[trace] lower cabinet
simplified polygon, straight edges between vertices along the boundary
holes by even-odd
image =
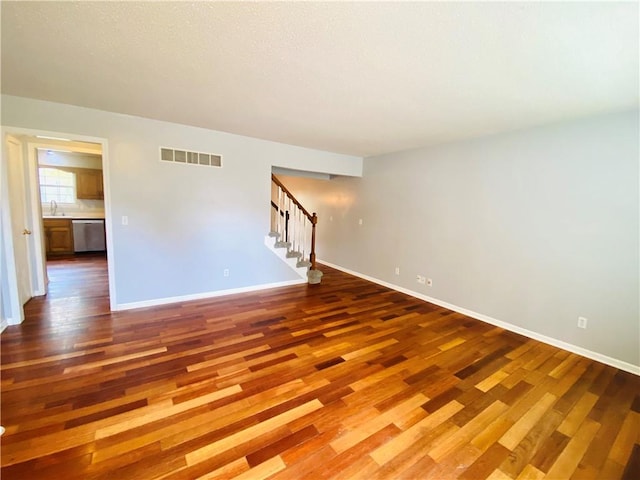
[[[44,219],[43,221],[46,251],[47,256],[70,254],[74,254],[73,230],[71,220],[57,219]]]

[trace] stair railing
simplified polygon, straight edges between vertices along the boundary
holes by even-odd
[[[287,256],[299,258],[298,266],[309,266],[311,270],[316,270],[316,260],[315,245],[316,227],[318,219],[316,213],[309,213],[295,197],[282,183],[276,176],[272,174],[272,181],[277,188],[276,202],[272,201],[271,230],[278,238],[275,246],[287,247],[289,251]]]

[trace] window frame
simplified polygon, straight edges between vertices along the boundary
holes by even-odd
[[[38,176],[40,192],[40,200],[43,205],[49,204],[53,200],[59,205],[73,205],[77,204],[77,181],[75,173],[71,171],[53,166],[39,166]],[[43,183],[43,178],[42,171],[44,170],[48,170],[60,172],[70,175],[71,185],[65,184],[61,185],[59,184]],[[72,200],[70,202],[61,200],[59,195],[58,198],[49,198],[45,201],[45,194],[48,198],[48,193],[45,193],[45,187],[70,190]],[[67,194],[64,198],[69,198]]]

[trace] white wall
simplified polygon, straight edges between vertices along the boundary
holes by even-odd
[[[313,150],[198,128],[60,104],[9,96],[2,96],[2,124],[8,133],[13,128],[25,128],[58,133],[65,137],[76,135],[107,138],[108,148],[103,159],[105,175],[109,179],[110,189],[106,194],[107,217],[112,219],[112,243],[109,262],[114,271],[117,304],[122,305],[288,281],[299,278],[264,246],[264,237],[269,231],[270,207],[270,177],[272,165],[346,175],[361,175],[362,158]],[[161,145],[223,155],[223,168],[168,163],[158,160]],[[128,216],[129,226],[122,225],[122,216]],[[228,268],[231,276],[223,278],[223,270]]]
[[[636,366],[640,365],[639,256],[639,124],[637,111],[566,123],[474,140],[365,159],[363,178],[325,181],[295,178],[284,179],[292,192],[319,214],[317,258],[485,316]],[[433,288],[415,283],[417,273],[433,279]],[[578,315],[588,318],[588,329],[577,329]],[[394,266],[400,266],[401,276],[394,275]]]

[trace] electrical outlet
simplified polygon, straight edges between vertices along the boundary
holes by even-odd
[[[229,277],[230,272],[229,269],[224,269],[223,274],[224,277]]]
[[[400,275],[400,269],[399,267],[395,267],[395,275]]]
[[[587,327],[587,322],[588,322],[587,318],[583,317],[578,317],[578,320],[577,325],[579,328],[586,329]]]
[[[431,278],[427,278],[429,279],[426,279],[426,285],[430,287],[433,286],[433,282]]]
[[[426,284],[426,277],[419,275],[417,275],[417,282],[420,284]]]

